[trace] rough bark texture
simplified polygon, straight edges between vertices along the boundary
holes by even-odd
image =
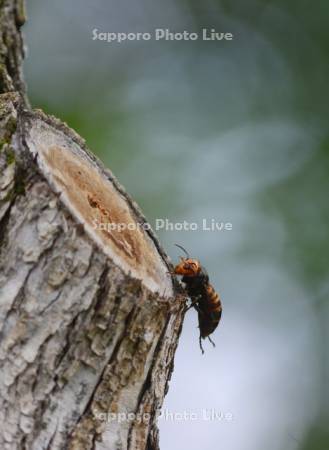
[[[111,174],[86,148],[82,139],[61,122],[40,112],[28,110],[21,74],[22,42],[19,31],[24,19],[22,1],[0,1],[0,181],[0,449],[158,449],[158,435],[156,422],[173,366],[173,359],[183,320],[184,298],[167,273],[171,266],[152,231],[141,228],[146,221],[138,208]],[[124,233],[92,227],[94,219],[109,223],[134,223],[137,227]]]
[[[27,104],[25,93],[25,86],[22,74],[22,61],[24,54],[23,42],[20,30],[26,19],[25,14],[25,5],[24,0],[0,0],[0,93],[13,92],[18,91],[22,97],[23,101]]]

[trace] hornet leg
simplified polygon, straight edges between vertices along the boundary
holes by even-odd
[[[201,338],[202,340],[201,335],[201,333],[199,337],[199,342],[200,348],[202,352],[203,355],[204,353],[204,349],[203,348]]]
[[[197,304],[195,305],[193,305],[193,306],[197,312],[201,314],[202,316],[204,314],[202,310],[201,310]]]
[[[199,300],[199,297],[198,297],[193,301],[192,301],[190,305],[186,308],[186,312],[193,307],[199,312],[200,312],[200,309],[199,309],[197,304]]]
[[[208,340],[210,341],[214,348],[215,347],[217,346],[215,344],[210,337],[208,335]]]

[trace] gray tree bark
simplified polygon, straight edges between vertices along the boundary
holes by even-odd
[[[160,410],[173,367],[174,355],[182,325],[185,299],[168,273],[172,266],[153,232],[145,227],[146,220],[139,209],[112,175],[86,147],[82,139],[59,120],[29,108],[21,71],[23,47],[20,29],[25,20],[24,5],[20,0],[0,0],[0,373],[0,448],[8,450],[21,449],[112,449],[158,449],[157,415]],[[113,229],[113,224],[130,225],[124,230]]]

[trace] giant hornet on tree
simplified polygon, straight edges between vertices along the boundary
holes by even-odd
[[[193,307],[198,311],[198,318],[200,334],[199,338],[199,342],[202,353],[204,353],[201,339],[208,338],[214,347],[215,343],[211,340],[210,336],[217,327],[221,318],[222,311],[222,307],[220,299],[214,288],[209,282],[209,277],[206,271],[197,259],[192,259],[187,252],[182,246],[175,244],[178,247],[185,253],[186,258],[180,256],[181,262],[175,266],[173,274],[182,276],[182,282],[185,284],[187,293],[191,300],[191,303],[187,309],[187,310]]]

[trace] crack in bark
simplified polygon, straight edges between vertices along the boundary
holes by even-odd
[[[134,413],[137,414],[139,410],[143,400],[146,392],[149,390],[152,385],[152,380],[151,380],[154,368],[157,361],[157,357],[160,352],[161,347],[163,344],[163,339],[166,333],[170,321],[170,317],[169,315],[164,326],[158,341],[153,353],[152,362],[148,371],[147,376],[141,388],[138,398],[136,407]],[[129,430],[128,435],[127,446],[127,450],[130,450],[131,441],[133,429],[135,424],[132,423]],[[154,403],[152,407],[154,408]],[[154,414],[154,409],[153,411]]]
[[[10,218],[11,210],[14,204],[14,201],[11,201],[7,210],[2,218],[1,220],[0,218],[0,258],[1,256],[2,248],[3,248],[5,240],[6,234],[6,229]]]
[[[47,450],[51,450],[52,446],[53,443],[58,429],[58,425],[57,423],[54,431],[51,436],[46,448],[44,449]]]
[[[93,414],[91,410],[92,405],[95,399],[95,395],[97,395],[97,391],[100,385],[102,384],[104,375],[108,368],[114,361],[119,351],[121,344],[125,337],[125,329],[129,327],[129,324],[132,320],[137,307],[138,306],[134,305],[131,310],[128,314],[125,320],[125,326],[120,336],[119,337],[111,355],[108,361],[105,365],[94,388],[93,393],[85,407],[79,419],[75,428],[68,436],[69,448],[71,448],[70,445],[71,440],[74,439],[74,436],[79,426],[84,419]],[[92,448],[88,447],[89,450],[94,450],[98,438],[98,434],[95,429],[92,438]]]

